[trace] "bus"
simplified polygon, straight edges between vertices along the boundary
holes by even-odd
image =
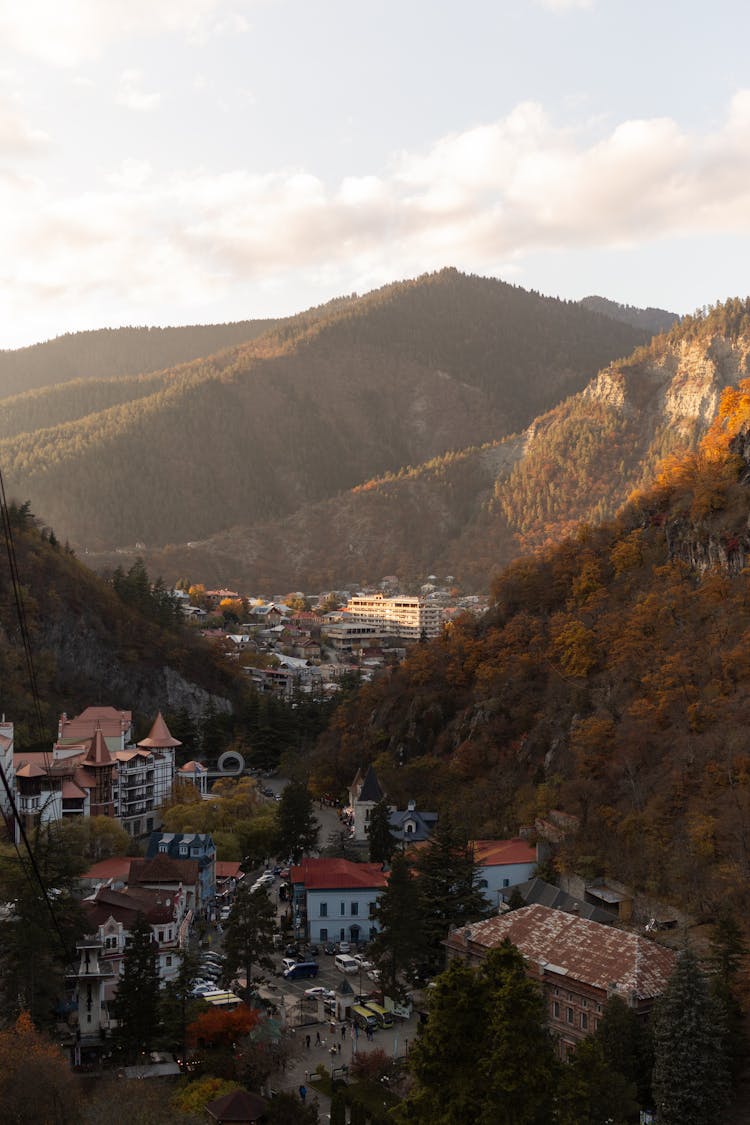
[[[368,1009],[375,1015],[379,1027],[385,1029],[393,1027],[394,1023],[392,1012],[386,1010],[383,1006],[371,1001],[366,1001],[364,1006]]]
[[[360,1029],[374,1031],[378,1029],[378,1023],[376,1015],[367,1007],[362,1005],[356,1005],[351,1008],[352,1014],[352,1018],[355,1023]]]
[[[230,991],[217,991],[205,993],[201,998],[213,1006],[222,1010],[230,1011],[235,1009],[242,1004],[242,1000],[234,993]]]

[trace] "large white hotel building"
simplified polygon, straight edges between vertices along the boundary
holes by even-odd
[[[419,640],[423,633],[429,638],[439,635],[442,627],[443,619],[441,608],[437,605],[416,596],[400,595],[385,598],[381,592],[372,594],[358,594],[351,598],[343,611],[351,618],[364,624],[376,626],[384,633],[408,640]]]

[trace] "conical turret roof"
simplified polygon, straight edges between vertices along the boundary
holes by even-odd
[[[89,748],[82,764],[85,766],[112,766],[114,762],[108,748],[100,725],[98,723],[93,737],[91,740]]]
[[[182,745],[180,741],[174,738],[171,734],[161,712],[159,712],[147,737],[136,744],[139,748],[154,749],[176,748]]]

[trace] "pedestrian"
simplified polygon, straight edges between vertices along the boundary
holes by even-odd
[[[316,1031],[316,1045],[320,1046],[322,1041],[321,1041],[320,1030]]]
[[[306,1048],[309,1049],[311,1045],[311,1038],[310,1034],[306,1034]]]
[[[305,1085],[309,1080],[309,1071],[305,1070],[304,1075]]]
[[[307,1087],[303,1084],[299,1086],[299,1095],[303,1104],[305,1103],[307,1091]]]
[[[340,1041],[337,1045],[337,1048],[338,1054],[341,1054],[342,1046]]]
[[[341,1040],[343,1041],[345,1037],[346,1033],[346,1025],[342,1023],[340,1030]]]

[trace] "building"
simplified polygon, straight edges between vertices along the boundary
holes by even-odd
[[[129,887],[118,890],[103,886],[82,903],[88,927],[103,947],[102,960],[112,968],[112,989],[107,991],[106,1000],[111,999],[121,972],[128,938],[141,915],[149,924],[157,952],[160,981],[172,980],[179,970],[180,932],[185,913],[185,900],[183,895],[170,891],[156,890],[139,887]]]
[[[503,900],[503,893],[506,889],[529,880],[536,869],[538,860],[536,849],[519,837],[505,840],[478,840],[472,842],[474,857],[478,870],[478,884],[490,906],[497,909]]]
[[[216,894],[216,850],[211,834],[153,832],[150,837],[146,853],[146,859],[153,859],[158,856],[166,856],[176,859],[189,859],[197,861],[199,870],[195,908],[196,914],[204,914],[210,909]]]
[[[367,829],[374,806],[384,798],[384,794],[380,786],[373,767],[369,765],[363,777],[359,770],[349,789],[349,801],[353,819],[353,840],[362,842],[368,839]]]
[[[445,943],[448,959],[458,957],[471,964],[480,964],[490,950],[508,939],[525,957],[528,975],[539,983],[545,998],[549,1028],[558,1036],[561,1057],[566,1058],[580,1040],[595,1031],[609,996],[617,995],[639,1014],[646,1015],[664,990],[675,966],[676,953],[645,937],[540,905],[535,904],[452,931]]]
[[[312,942],[347,941],[353,944],[370,940],[377,932],[377,924],[373,916],[381,892],[387,884],[387,876],[378,864],[356,863],[342,859],[306,859],[291,868],[292,900],[296,933]]]
[[[175,774],[175,780],[192,784],[197,788],[201,796],[205,796],[207,792],[208,770],[206,766],[196,760],[191,760],[178,769]]]
[[[174,753],[180,742],[172,737],[160,712],[147,738],[133,746],[131,713],[108,707],[89,707],[72,720],[63,712],[58,723],[58,736],[51,753],[25,752],[14,755],[17,807],[27,831],[36,824],[73,816],[111,816],[117,818],[131,835],[137,837],[155,829],[159,822],[159,809],[171,792],[174,776]]]
[[[393,838],[399,843],[405,845],[422,842],[430,838],[437,824],[438,814],[417,809],[415,800],[409,800],[406,811],[394,809],[389,811],[389,825]]]
[[[358,594],[351,598],[343,610],[342,622],[348,619],[374,626],[386,634],[417,642],[424,636],[429,638],[438,636],[442,627],[442,610],[437,604],[416,596],[400,595],[385,597],[382,592],[368,594]]]
[[[7,834],[10,839],[15,839],[15,820],[12,808],[11,796],[15,788],[14,753],[14,723],[6,721],[4,713],[0,722],[0,766],[5,780],[5,784],[0,783],[0,811],[6,826]]]

